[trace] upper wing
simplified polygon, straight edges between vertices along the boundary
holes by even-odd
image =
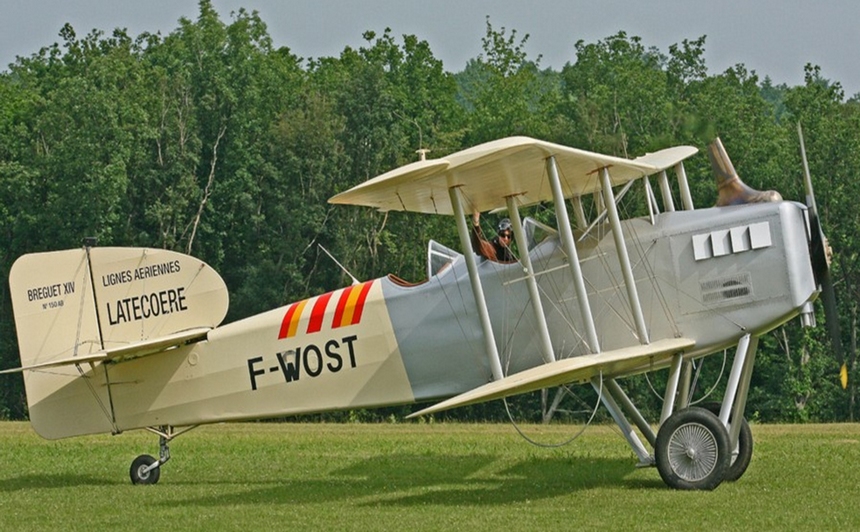
[[[651,153],[638,157],[633,161],[641,164],[645,164],[655,167],[658,171],[670,168],[687,158],[693,155],[698,151],[695,147],[687,146],[677,146]]]
[[[546,162],[549,157],[555,157],[564,197],[580,196],[600,189],[599,169],[608,168],[613,185],[623,184],[629,181],[670,167],[697,152],[697,148],[686,146],[671,148],[630,160],[586,151],[525,137],[510,137],[486,143],[449,155],[445,158],[415,162],[378,176],[331,198],[330,203],[370,206],[383,211],[398,210],[436,214],[453,214],[448,189],[454,187],[459,187],[471,210],[486,211],[505,207],[505,197],[516,196],[520,205],[529,205],[552,199],[552,192],[546,177]]]
[[[657,341],[647,345],[641,345],[595,354],[575,357],[544,364],[509,376],[477,388],[407,416],[411,418],[448,409],[491,400],[572,382],[585,381],[600,374],[609,377],[623,375],[646,365],[660,366],[675,354],[689,350],[695,345],[695,341],[687,338],[674,338]]]

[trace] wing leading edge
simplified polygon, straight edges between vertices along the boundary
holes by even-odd
[[[612,377],[627,374],[646,364],[659,365],[678,353],[687,351],[695,346],[695,341],[687,338],[674,338],[659,340],[647,345],[639,345],[596,354],[580,356],[556,361],[508,376],[409,415],[408,419],[453,408],[505,397],[572,382],[585,381],[601,374]]]

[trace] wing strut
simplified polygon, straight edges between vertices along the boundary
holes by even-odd
[[[558,228],[564,250],[568,257],[580,312],[586,329],[586,338],[591,352],[596,354],[601,352],[596,330],[577,252],[558,173],[555,158],[549,157],[546,163],[554,201]]]
[[[577,227],[581,229],[587,228],[589,224],[585,215],[584,210],[582,203],[581,196],[572,196],[572,203],[573,205],[575,218],[577,222]]]
[[[622,432],[632,449],[639,459],[640,464],[646,465],[650,465],[652,461],[649,453],[618,405],[612,393],[601,393],[601,381],[595,376],[591,381],[592,386],[600,396],[602,402]]]
[[[661,170],[659,174],[658,180],[663,200],[664,210],[667,212],[675,212],[675,207],[671,189],[667,175],[666,170]]]
[[[675,170],[678,181],[682,199],[682,201],[685,210],[694,210],[694,206],[683,162],[682,161],[675,164]]]
[[[649,219],[652,226],[656,224],[655,215],[660,213],[659,208],[657,204],[656,197],[652,188],[649,176],[645,176],[643,179],[649,214]]]
[[[630,305],[641,344],[649,344],[650,342],[633,274],[632,269],[623,234],[608,170],[604,166],[600,171],[604,201],[609,217],[610,224],[615,242],[618,256],[626,286]]]
[[[508,211],[512,224],[513,231],[520,251],[520,261],[526,272],[526,280],[532,305],[537,321],[537,326],[539,334],[539,340],[543,358],[546,363],[555,361],[555,355],[550,336],[533,268],[529,253],[528,242],[522,224],[514,196],[510,196],[506,198]]]
[[[483,332],[485,348],[489,361],[493,379],[497,381],[504,377],[486,302],[480,278],[477,271],[477,266],[466,222],[465,215],[462,205],[461,194],[457,185],[448,189],[450,198],[467,268]]]

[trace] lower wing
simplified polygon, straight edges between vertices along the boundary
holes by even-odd
[[[627,374],[649,365],[660,366],[674,355],[691,349],[695,344],[694,340],[685,338],[662,339],[647,345],[639,345],[596,354],[579,356],[549,363],[517,373],[474,389],[407,416],[412,418],[453,408],[487,401],[568,383],[586,381],[600,374],[607,376],[618,376]]]

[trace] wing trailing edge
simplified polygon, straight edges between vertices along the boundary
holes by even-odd
[[[687,338],[662,339],[647,345],[639,345],[596,354],[580,356],[556,361],[508,376],[409,415],[407,419],[434,413],[453,408],[487,401],[568,383],[586,381],[601,374],[614,377],[632,373],[643,366],[660,365],[677,353],[688,351],[695,345],[695,341]]]

